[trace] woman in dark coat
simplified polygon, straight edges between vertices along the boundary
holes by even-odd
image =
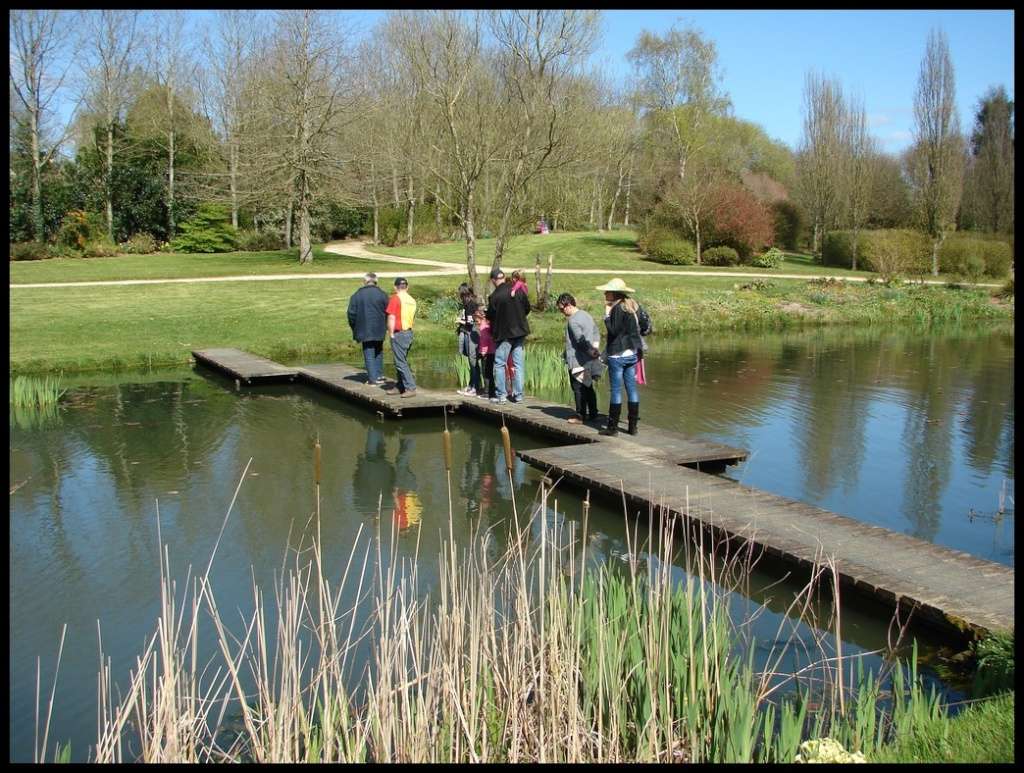
[[[624,385],[628,400],[628,433],[634,435],[638,433],[639,395],[636,380],[637,365],[644,352],[637,313],[638,304],[628,296],[635,291],[626,286],[623,280],[615,277],[606,284],[595,288],[605,292],[605,313],[604,317],[607,333],[605,353],[609,374],[610,399],[607,427],[600,432],[604,435],[617,435],[622,406],[622,391]]]

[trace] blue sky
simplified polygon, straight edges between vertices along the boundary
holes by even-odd
[[[947,36],[955,73],[957,98],[962,128],[969,132],[978,100],[990,86],[1003,85],[1012,99],[1014,95],[1014,12],[1010,10],[983,11],[925,10],[889,11],[780,11],[604,10],[602,41],[592,60],[614,76],[625,77],[629,70],[626,55],[643,29],[664,33],[676,20],[692,24],[716,44],[724,89],[731,96],[734,116],[760,125],[770,136],[795,148],[802,134],[804,77],[811,68],[840,81],[845,91],[863,98],[871,131],[885,151],[897,153],[910,145],[913,126],[913,102],[920,66],[930,29],[941,28]],[[366,33],[383,14],[381,10],[343,11],[344,23],[352,24],[354,32]],[[203,28],[214,16],[207,10],[191,13],[193,29]]]
[[[913,124],[913,98],[929,32],[940,27],[947,36],[955,74],[957,99],[963,130],[969,131],[977,101],[990,86],[1002,84],[1012,99],[1014,92],[1014,12],[1008,11],[708,11],[660,11],[606,11],[602,58],[611,71],[626,73],[625,55],[642,29],[665,31],[678,19],[693,24],[716,44],[723,76],[722,84],[731,97],[735,116],[761,125],[769,135],[794,147],[802,134],[803,88],[805,73],[812,68],[840,80],[846,92],[863,97],[872,133],[888,152],[897,152],[909,146]]]

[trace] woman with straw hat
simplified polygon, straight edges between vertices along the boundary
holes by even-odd
[[[628,296],[635,291],[627,286],[621,278],[613,278],[606,284],[595,288],[605,294],[605,310],[604,319],[607,331],[606,356],[609,373],[610,399],[607,427],[600,434],[612,436],[617,435],[622,406],[622,390],[624,385],[628,400],[628,432],[634,436],[638,432],[639,397],[636,378],[637,364],[642,356],[642,341],[637,314],[638,304]]]

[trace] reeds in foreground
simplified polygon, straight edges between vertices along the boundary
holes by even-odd
[[[24,429],[33,429],[43,427],[58,420],[58,402],[68,389],[61,387],[61,376],[53,377],[47,376],[40,378],[25,376],[17,376],[9,381],[9,401],[11,422]]]
[[[922,718],[943,712],[934,694],[925,695],[914,671],[908,685],[896,667],[890,713],[879,711],[880,680],[860,674],[857,685],[843,683],[843,658],[824,655],[803,674],[785,677],[801,685],[795,699],[780,699],[778,674],[754,669],[752,657],[739,654],[739,623],[729,620],[726,593],[750,570],[742,555],[724,559],[698,543],[687,550],[685,579],[673,568],[675,515],[652,513],[643,549],[634,530],[628,554],[594,568],[586,536],[571,533],[550,503],[551,490],[543,487],[530,512],[513,515],[506,549],[499,552],[491,532],[473,534],[466,549],[443,542],[438,576],[429,595],[421,594],[416,561],[401,563],[393,540],[359,534],[337,586],[327,579],[319,530],[319,502],[292,564],[274,586],[277,619],[265,616],[264,590],[253,587],[253,610],[240,633],[229,629],[205,573],[192,580],[179,602],[165,547],[161,549],[161,616],[121,698],[115,702],[110,663],[101,654],[99,735],[89,759],[100,762],[141,761],[615,762],[628,761],[791,762],[802,740],[827,735],[869,757],[884,741]],[[212,658],[198,652],[199,627],[210,617],[220,652]],[[354,678],[357,647],[371,640],[369,665]],[[813,581],[793,603],[795,614],[810,609]],[[224,733],[225,717],[239,715],[241,731]]]

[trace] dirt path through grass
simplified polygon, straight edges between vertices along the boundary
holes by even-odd
[[[345,273],[287,274],[151,279],[78,281],[66,282],[10,284],[9,288],[51,288],[219,282],[348,279],[361,279],[363,272],[343,272]],[[382,263],[394,263],[435,267],[434,271],[395,271],[377,272],[381,278],[406,277],[451,276],[465,274],[465,264],[423,259],[402,257],[371,252],[365,248],[365,240],[328,243],[323,249],[327,252]],[[807,280],[827,278],[819,275],[758,272],[687,271],[662,270],[657,276],[709,277],[747,279],[777,279]],[[552,274],[594,275],[606,277],[635,275],[650,276],[650,271],[627,269],[575,269],[553,269]],[[835,278],[845,282],[866,282],[870,277],[843,276]],[[941,280],[924,280],[922,284],[943,285],[948,282]],[[1003,285],[992,283],[979,283],[974,286],[996,288]]]

